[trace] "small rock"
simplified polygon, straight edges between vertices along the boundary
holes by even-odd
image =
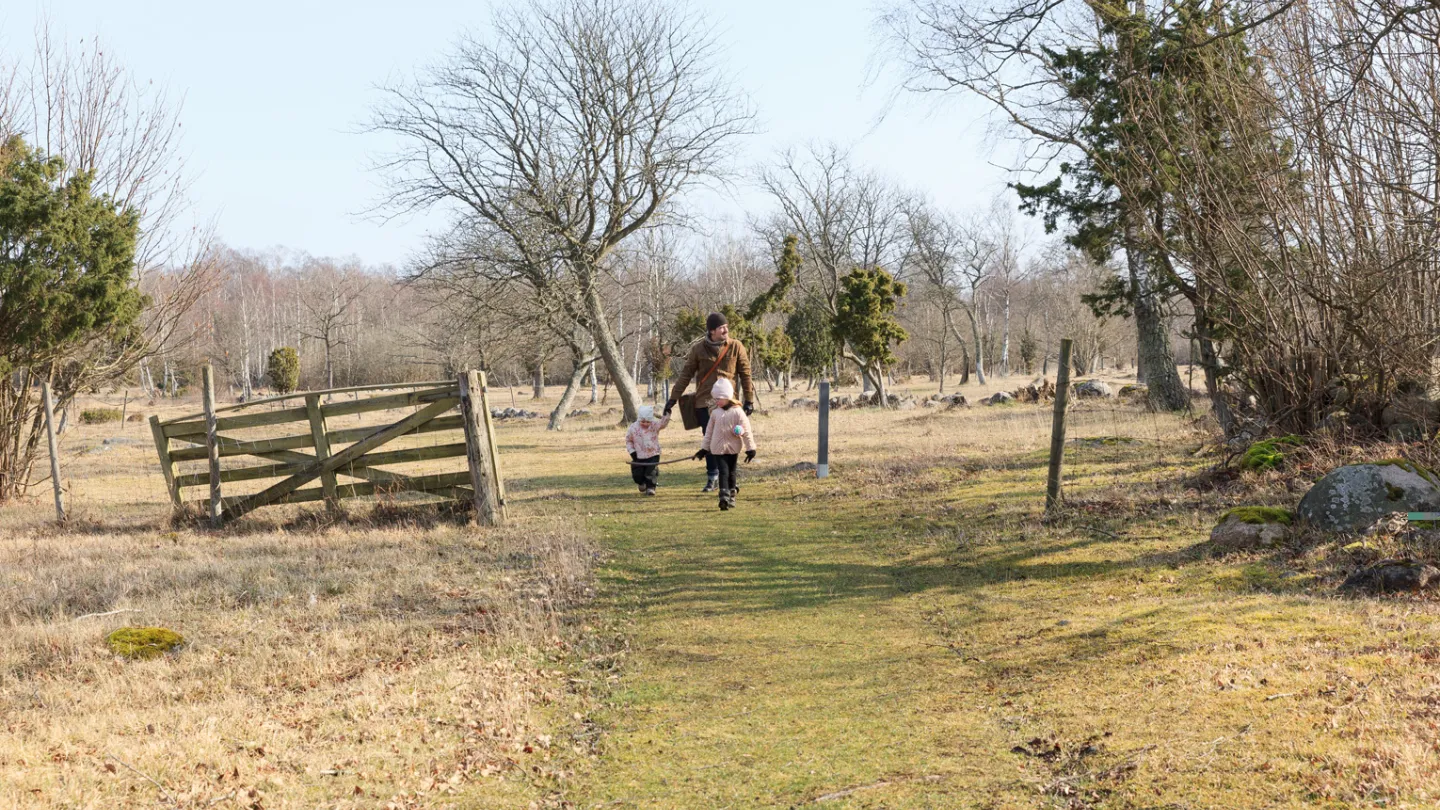
[[[1272,507],[1238,507],[1226,513],[1212,531],[1210,542],[1216,548],[1222,551],[1245,551],[1275,548],[1285,541],[1293,521],[1293,515],[1288,510]]]
[[[1360,591],[1379,594],[1433,590],[1440,582],[1440,570],[1429,564],[1408,558],[1382,560],[1355,572],[1342,583],[1341,590]]]
[[[993,406],[994,405],[1002,405],[1013,404],[1015,401],[1015,397],[1008,392],[1001,391],[993,394],[991,396],[981,400],[982,404]]]

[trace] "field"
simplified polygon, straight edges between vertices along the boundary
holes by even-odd
[[[659,497],[641,498],[629,480],[621,433],[603,405],[554,434],[539,420],[501,422],[499,432],[514,521],[504,530],[479,530],[409,503],[354,504],[342,521],[311,507],[264,510],[217,534],[170,520],[147,429],[135,424],[73,425],[62,450],[74,519],[65,528],[50,525],[48,490],[0,513],[0,697],[6,734],[0,744],[0,807],[852,807],[1125,808],[1433,806],[1440,737],[1437,612],[1431,602],[1342,599],[1300,548],[1268,556],[1213,557],[1203,543],[1220,512],[1237,503],[1294,505],[1304,477],[1266,473],[1217,484],[1204,472],[1221,460],[1202,415],[1159,416],[1116,403],[1078,405],[1071,413],[1064,516],[1042,521],[1048,407],[835,411],[830,479],[796,467],[814,459],[814,412],[776,407],[754,421],[762,455],[743,472],[738,511],[722,515],[704,494],[699,463],[664,466]],[[121,662],[103,647],[106,632],[143,623],[175,628],[189,644],[157,661]],[[677,425],[663,435],[671,459],[696,445]],[[103,395],[85,406],[115,407],[120,399]],[[517,390],[517,406],[542,410]]]

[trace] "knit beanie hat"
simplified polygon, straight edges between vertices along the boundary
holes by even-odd
[[[722,399],[729,400],[734,400],[734,388],[732,383],[729,379],[721,377],[714,383],[711,393],[712,399],[718,400]]]
[[[722,326],[727,324],[727,320],[723,314],[716,312],[711,312],[706,319],[706,326],[707,334]]]
[[[639,408],[638,413],[639,420],[644,421],[652,421],[654,418],[654,407],[649,405],[644,405]]]

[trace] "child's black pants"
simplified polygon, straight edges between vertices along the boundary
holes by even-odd
[[[725,499],[730,491],[736,488],[736,478],[738,454],[713,454],[709,457],[716,458],[719,478],[719,490],[721,498]]]
[[[639,458],[632,465],[632,479],[638,485],[644,485],[648,487],[656,487],[658,480],[658,463],[661,457],[657,455],[649,458]]]

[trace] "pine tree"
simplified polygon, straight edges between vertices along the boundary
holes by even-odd
[[[906,293],[906,285],[896,281],[884,269],[876,268],[857,268],[843,277],[837,298],[833,334],[837,343],[848,348],[845,355],[876,382],[877,401],[883,406],[888,405],[884,370],[898,360],[892,349],[892,344],[903,342],[909,337],[894,315],[898,302]]]
[[[295,349],[289,346],[276,348],[269,356],[267,366],[267,374],[275,390],[281,394],[288,394],[296,390],[298,386],[300,368],[298,355]]]
[[[17,383],[0,388],[0,502],[26,490],[40,436],[41,421],[36,417],[35,384],[42,380],[55,383],[57,399],[63,404],[73,397],[74,371],[140,339],[139,318],[148,301],[137,288],[134,267],[139,215],[92,191],[92,175],[86,171],[69,175],[61,158],[45,156],[16,137],[0,143],[0,377]]]

